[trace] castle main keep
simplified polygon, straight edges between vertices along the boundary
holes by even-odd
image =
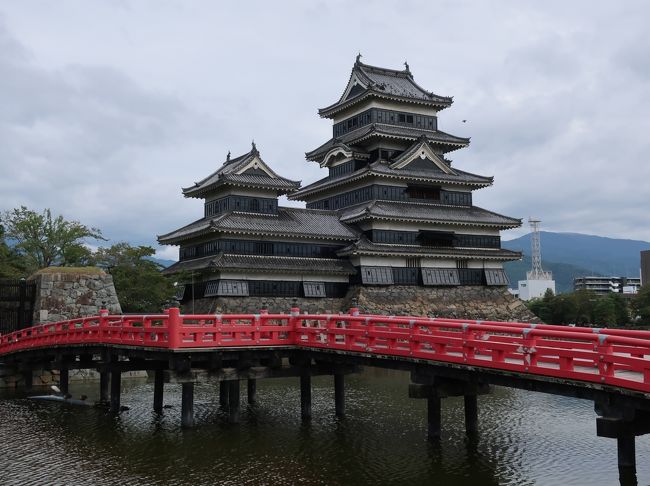
[[[438,113],[452,105],[452,98],[428,92],[416,83],[407,63],[402,71],[363,64],[358,56],[340,100],[319,110],[319,116],[333,120],[332,138],[305,155],[307,160],[318,164],[328,175],[307,186],[276,173],[263,159],[255,144],[248,153],[235,157],[229,156],[216,171],[183,190],[184,196],[204,200],[203,217],[185,226],[157,238],[161,244],[179,245],[179,261],[164,271],[169,274],[191,274],[193,283],[179,289],[180,300],[240,297],[330,299],[341,299],[354,290],[366,288],[375,293],[382,287],[419,288],[418,295],[428,288],[438,295],[446,289],[469,287],[504,291],[508,281],[502,263],[521,258],[521,254],[501,248],[500,231],[521,226],[521,221],[473,205],[473,191],[491,186],[494,178],[466,172],[452,164],[450,154],[469,145],[469,140],[439,130]],[[284,207],[277,204],[279,195],[305,202],[306,208]]]

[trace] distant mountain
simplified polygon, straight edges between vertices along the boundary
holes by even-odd
[[[640,251],[650,249],[650,243],[636,240],[618,239],[575,233],[540,232],[541,241],[542,265],[545,270],[553,271],[557,292],[571,291],[573,286],[573,278],[577,276],[595,275],[637,277],[639,273],[640,261]],[[518,280],[525,279],[525,272],[531,268],[530,256],[531,252],[530,233],[517,239],[501,242],[504,248],[524,252],[524,260],[520,262],[511,262],[505,265],[506,270],[511,280],[511,286],[516,287]]]

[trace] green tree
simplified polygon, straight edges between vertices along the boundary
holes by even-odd
[[[24,277],[27,272],[27,266],[24,258],[6,243],[4,236],[4,227],[0,224],[0,278],[17,278]]]
[[[118,298],[124,312],[159,312],[166,303],[173,298],[175,291],[172,282],[160,273],[162,266],[152,261],[148,257],[155,255],[155,250],[148,246],[132,246],[127,243],[122,242],[107,248],[98,248],[93,258],[96,265],[104,268],[112,275]]]
[[[635,297],[633,301],[633,309],[635,316],[639,316],[642,323],[650,324],[650,285],[646,284],[640,289],[638,293]]]
[[[45,209],[41,214],[23,207],[4,212],[1,218],[6,230],[6,236],[17,242],[13,249],[25,259],[29,271],[52,266],[70,266],[87,264],[91,256],[91,252],[83,244],[86,239],[104,240],[100,230],[86,226],[77,221],[67,221],[60,215],[53,218],[50,209]]]

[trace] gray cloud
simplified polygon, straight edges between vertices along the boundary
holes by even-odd
[[[319,119],[315,110],[336,100],[345,86],[356,52],[361,51],[366,62],[397,68],[407,58],[418,83],[437,93],[454,96],[455,105],[439,115],[442,130],[473,138],[471,147],[451,154],[457,167],[496,177],[495,186],[475,193],[477,204],[515,217],[541,217],[545,229],[650,240],[647,210],[650,195],[646,106],[650,105],[649,65],[646,61],[650,40],[644,22],[650,13],[647,2],[628,1],[619,5],[588,2],[453,1],[427,2],[256,2],[245,5],[205,2],[123,2],[119,4],[62,2],[55,5],[22,1],[4,6],[4,22],[0,24],[0,88],[3,93],[0,121],[1,206],[46,207],[105,229],[111,238],[152,244],[156,236],[201,216],[200,202],[181,198],[180,188],[214,171],[228,150],[243,154],[254,137],[264,159],[282,174],[308,183],[326,174],[304,159],[304,152],[317,147],[331,135],[331,122]]]

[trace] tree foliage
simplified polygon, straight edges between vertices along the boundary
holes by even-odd
[[[23,257],[20,255],[6,243],[4,235],[4,227],[0,224],[0,278],[20,278],[26,276],[27,272],[28,272],[26,263]]]
[[[638,316],[641,321],[646,324],[650,324],[650,285],[646,284],[640,289],[633,302],[633,310],[636,316]]]
[[[99,248],[93,257],[95,264],[105,269],[112,275],[119,301],[124,312],[160,312],[163,306],[172,299],[175,293],[174,287],[171,281],[160,273],[162,266],[148,259],[155,254],[154,248],[147,246],[132,246],[127,243],[122,242],[107,248]]]
[[[50,209],[45,209],[41,214],[22,206],[12,210],[4,212],[1,219],[6,231],[6,237],[14,241],[13,250],[22,257],[29,271],[56,265],[63,266],[77,266],[87,264],[91,256],[91,251],[82,244],[87,239],[104,240],[101,231],[96,228],[89,227],[77,221],[67,221],[60,215],[53,218]]]
[[[581,325],[591,324],[600,326],[627,325],[630,320],[630,314],[627,302],[621,295],[614,293],[602,296],[590,291],[581,290],[571,293],[556,295],[549,291],[540,299],[532,299],[528,305],[531,311],[546,323],[553,324],[568,324],[573,323]]]

